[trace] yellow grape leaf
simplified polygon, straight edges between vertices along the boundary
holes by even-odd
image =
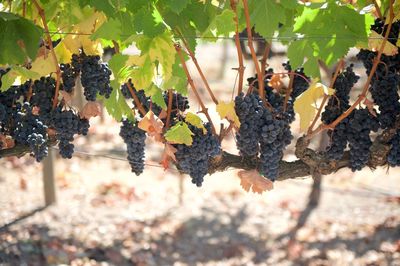
[[[371,31],[370,38],[368,41],[368,46],[369,50],[374,51],[379,51],[383,41],[383,36],[374,31]],[[398,47],[387,41],[386,42],[383,50],[383,54],[390,56],[396,55],[398,52]]]
[[[59,64],[64,63],[70,62],[72,56],[72,52],[69,50],[67,48],[64,42],[65,41],[61,41],[54,49],[55,52],[58,59]]]
[[[46,54],[36,58],[35,61],[32,62],[30,71],[31,70],[41,75],[39,76],[46,76],[52,73],[56,72],[56,63],[53,58],[53,56],[49,53],[47,54]]]
[[[143,65],[146,58],[145,56],[135,55],[129,55],[129,57],[125,65],[129,66],[132,65],[138,66]]]
[[[101,45],[99,41],[92,41],[89,34],[94,33],[102,24],[106,20],[105,15],[99,12],[95,12],[85,20],[74,26],[72,30],[73,33],[79,33],[77,34],[71,34],[66,37],[63,41],[67,49],[72,53],[78,53],[80,48],[83,48],[86,54],[92,55],[93,54],[101,54],[102,50]]]
[[[400,47],[400,33],[399,31],[398,41],[397,39],[396,46]]]
[[[316,112],[316,101],[321,97],[325,95],[331,95],[335,92],[333,89],[329,88],[322,84],[317,82],[319,80],[315,79],[310,85],[310,87],[297,98],[294,104],[294,111],[300,115],[300,126],[301,130],[305,131],[314,117]]]
[[[240,126],[240,122],[238,117],[236,114],[235,109],[235,105],[234,101],[233,101],[225,103],[226,102],[219,102],[217,106],[216,105],[216,109],[222,119],[226,118],[228,120],[234,122],[235,127],[239,128]]]
[[[163,130],[164,124],[154,113],[150,110],[143,118],[138,124],[138,127],[143,130],[147,132],[149,136],[154,136],[157,141],[159,141],[162,139],[161,134]]]
[[[207,132],[206,128],[204,126],[202,121],[200,117],[195,114],[189,112],[186,114],[185,121],[188,123],[198,128],[202,129],[204,134]]]
[[[249,193],[250,189],[255,193],[259,193],[260,194],[266,191],[269,191],[273,189],[273,182],[259,174],[260,173],[256,170],[252,170],[248,171],[246,170],[242,170],[238,172],[238,176],[239,176],[241,181],[240,184],[245,191]]]
[[[395,16],[393,19],[393,23],[399,20],[400,20],[400,1],[396,0],[393,5],[393,9]],[[386,16],[385,25],[388,24],[389,24],[390,18],[390,16],[388,15]]]
[[[192,136],[194,135],[191,131],[186,123],[182,122],[180,122],[175,125],[168,130],[165,134],[165,139],[169,142],[173,144],[184,144],[188,146],[192,145],[193,140]]]

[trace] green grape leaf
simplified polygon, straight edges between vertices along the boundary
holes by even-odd
[[[40,40],[43,30],[26,19],[10,13],[0,12],[0,46],[2,50],[0,54],[0,64],[22,64],[26,62],[28,58],[35,59],[38,51]]]
[[[124,116],[133,121],[134,117],[133,112],[128,105],[120,89],[119,83],[116,80],[110,81],[113,88],[112,93],[111,93],[109,98],[104,98],[103,101],[105,107],[107,111],[115,120],[120,121],[121,121]]]
[[[18,78],[19,78],[19,83],[23,84],[26,80],[31,79],[39,79],[41,75],[35,72],[19,66],[13,66],[12,69],[2,76],[1,79],[2,87],[1,85],[0,91],[4,91],[11,87]]]
[[[170,143],[173,144],[184,144],[188,146],[192,145],[193,140],[192,136],[194,135],[186,123],[182,122],[179,122],[168,130],[164,135],[166,140]]]
[[[289,59],[292,66],[292,67],[296,68],[303,65],[305,58],[307,58],[307,62],[309,61],[313,63],[315,63],[315,68],[316,66],[317,70],[313,69],[311,69],[312,65],[307,64],[307,70],[305,70],[306,73],[314,77],[319,77],[320,75],[319,71],[318,58],[315,57],[313,53],[313,49],[312,47],[308,45],[308,41],[303,39],[304,40],[301,40],[293,41],[288,48],[287,54]]]
[[[108,63],[109,67],[112,71],[115,79],[122,83],[123,82],[129,77],[132,71],[132,67],[128,65],[129,61],[129,56],[127,55],[119,54],[115,54],[110,60]]]
[[[180,62],[178,58],[179,54],[176,54],[176,57],[175,62],[172,67],[172,75],[170,79],[166,80],[164,78],[164,82],[162,83],[162,87],[165,91],[172,88],[179,93],[183,95],[187,95],[188,90],[187,89],[187,78],[185,73],[183,69],[180,64]]]
[[[108,0],[99,1],[97,0],[89,0],[89,4],[94,7],[99,11],[102,11],[108,17],[112,17],[115,12],[115,8],[112,6]]]
[[[204,37],[213,37],[221,35],[225,35],[226,37],[230,33],[234,31],[235,31],[235,24],[233,23],[233,19],[235,15],[233,11],[231,10],[226,9],[220,14],[218,14],[210,24],[206,31],[201,35]],[[217,40],[216,38],[213,40]]]
[[[136,44],[141,51],[143,55],[148,55],[149,59],[154,63],[157,61],[161,64],[163,77],[167,80],[171,78],[172,74],[172,67],[175,61],[175,57],[176,51],[174,45],[172,41],[172,36],[166,32],[161,35],[159,35],[153,38],[148,38],[147,36],[143,36],[137,40]]]
[[[148,6],[141,8],[135,15],[133,19],[134,30],[139,33],[141,32],[147,36],[150,37],[155,37],[160,34],[162,34],[165,29],[165,28],[162,23],[157,22],[153,14],[154,12],[153,8]]]
[[[151,97],[152,102],[156,104],[160,107],[165,110],[167,107],[161,89],[153,83],[151,83],[153,84],[144,90],[146,95],[146,96]]]
[[[368,14],[360,14],[348,5],[338,5],[334,2],[329,2],[326,8],[315,8],[305,7],[301,15],[297,17],[294,26],[294,32],[299,33],[304,35],[304,39],[292,42],[288,50],[288,55],[293,67],[298,67],[303,63],[300,55],[308,59],[304,66],[307,74],[314,75],[317,73],[317,58],[323,61],[329,66],[345,55],[351,47],[354,47],[358,42],[367,44],[370,31],[370,26],[373,22],[372,16]],[[321,36],[332,36],[329,38],[321,38]]]
[[[139,57],[137,61],[137,65],[132,71],[131,77],[135,85],[138,89],[148,88],[151,84],[154,76],[154,62],[153,64],[149,55],[145,54],[145,55]]]
[[[255,31],[262,35],[263,37],[267,38],[271,38],[274,32],[278,29],[279,23],[285,23],[285,8],[281,4],[274,0],[250,0],[249,3],[249,9],[251,21],[255,27]]]
[[[92,34],[90,38],[91,40],[95,40],[100,38],[112,40],[117,40],[121,39],[121,22],[118,20],[111,18],[105,22],[97,29],[95,33]]]
[[[192,0],[165,0],[165,4],[174,12],[178,14],[180,14],[186,7],[191,1]]]

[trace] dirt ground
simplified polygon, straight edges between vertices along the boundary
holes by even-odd
[[[56,166],[57,204],[43,209],[42,165],[34,163],[30,157],[0,159],[0,265],[400,265],[400,169],[368,169],[355,173],[345,169],[323,178],[320,203],[304,227],[299,230],[294,241],[290,241],[290,234],[307,202],[312,180],[308,178],[275,183],[274,190],[262,195],[247,193],[241,189],[236,169],[206,177],[202,188],[195,187],[187,176],[181,176],[173,169],[165,171],[159,166],[161,146],[148,139],[147,152],[147,166],[144,174],[138,177],[131,173],[128,163],[124,159],[124,146],[118,135],[119,125],[106,116],[103,122],[96,117],[88,138],[76,138],[76,156],[70,160],[57,159]],[[236,66],[234,45],[228,42],[226,67],[221,70],[222,44],[202,45],[199,51],[199,61],[217,94],[220,99],[230,100],[236,74],[231,68]],[[235,152],[234,138],[230,135],[222,145],[226,149]],[[278,66],[284,58],[274,58],[272,64]],[[296,136],[300,134],[295,124],[293,130]],[[212,117],[216,117],[215,109],[211,108]],[[196,82],[202,87],[199,78],[194,76]],[[290,155],[293,145],[287,150]],[[196,111],[197,105],[191,108]],[[295,158],[289,155],[288,160]]]

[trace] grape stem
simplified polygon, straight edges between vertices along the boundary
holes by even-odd
[[[374,57],[374,62],[369,75],[365,84],[362,92],[352,106],[341,115],[335,120],[331,123],[327,125],[326,124],[322,124],[313,131],[312,131],[307,134],[307,138],[309,139],[322,131],[335,128],[337,124],[338,124],[344,119],[351,114],[351,113],[365,98],[369,88],[371,80],[374,75],[378,65],[386,43],[390,32],[392,27],[392,23],[394,18],[393,4],[393,0],[391,0],[389,7],[389,23],[383,40],[379,50],[375,58]]]
[[[210,122],[213,134],[216,135],[216,131],[214,125],[206,107],[203,102],[199,94],[188,70],[186,63],[182,54],[182,50],[180,45],[178,44],[176,44],[174,45],[179,57],[183,68],[187,77],[189,85],[195,94],[196,97],[200,105],[202,110],[201,110],[204,114],[209,122]]]
[[[271,49],[271,44],[267,42],[266,41],[266,46],[264,51],[263,56],[260,62],[261,62],[261,70],[263,75],[265,75],[265,71],[267,66],[267,60],[269,56]]]
[[[139,110],[140,113],[144,116],[146,115],[146,111],[140,101],[129,82],[130,81],[126,82],[126,84],[131,95],[134,100],[135,104]]]
[[[245,69],[243,61],[243,54],[240,43],[239,34],[239,26],[238,19],[237,8],[235,0],[230,0],[230,5],[235,14],[234,18],[235,28],[235,42],[237,53],[239,66],[237,69],[239,76],[238,91],[238,95],[242,92],[243,88],[244,73]]]
[[[307,132],[309,133],[312,132],[312,131],[320,116],[324,107],[330,96],[326,94],[325,94],[317,112],[317,113],[314,118],[314,119],[309,127]],[[342,59],[341,58],[336,67],[336,68],[335,72],[332,78],[330,83],[329,88],[333,88],[334,85],[339,73],[344,66],[344,60]]]
[[[376,0],[373,0],[373,3],[376,11],[378,15],[381,20],[383,19],[382,12],[381,14],[380,8]]]
[[[287,109],[287,104],[291,94],[293,86],[294,78],[294,77],[293,73],[290,73],[289,76],[290,80],[289,78],[289,84],[287,89],[286,90],[284,103],[283,107],[285,113]]]
[[[47,39],[48,45],[50,47],[50,51],[53,58],[56,69],[56,85],[55,92],[53,100],[53,106],[52,104],[53,109],[57,106],[58,102],[58,95],[60,86],[61,76],[61,71],[59,66],[57,57],[55,53],[51,38],[47,24],[45,13],[43,8],[38,4],[37,0],[32,1],[36,8],[37,9],[42,21]]]
[[[179,31],[179,35],[189,55],[196,67],[197,71],[198,71],[203,82],[213,102],[217,105],[218,105],[218,101],[211,89],[207,80],[193,52],[190,48],[188,43],[186,39],[183,37],[182,33],[178,30]]]
[[[172,89],[169,89],[168,92],[168,102],[167,111],[167,115],[166,126],[165,124],[166,129],[168,129],[170,124],[171,112],[172,107],[173,95]]]
[[[252,40],[253,39],[252,34],[252,29],[250,21],[250,17],[249,13],[248,4],[247,0],[243,0],[245,17],[246,19],[246,26],[248,41],[248,46],[250,50],[251,54],[256,70],[257,74],[258,82],[259,95],[263,102],[265,106],[268,106],[265,96],[264,85],[264,81],[262,73],[256,55]]]

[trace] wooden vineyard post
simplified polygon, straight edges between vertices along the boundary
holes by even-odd
[[[56,202],[56,198],[55,177],[55,171],[54,173],[55,159],[54,152],[50,147],[48,154],[48,155],[43,161],[43,181],[44,191],[45,205],[48,206]]]

